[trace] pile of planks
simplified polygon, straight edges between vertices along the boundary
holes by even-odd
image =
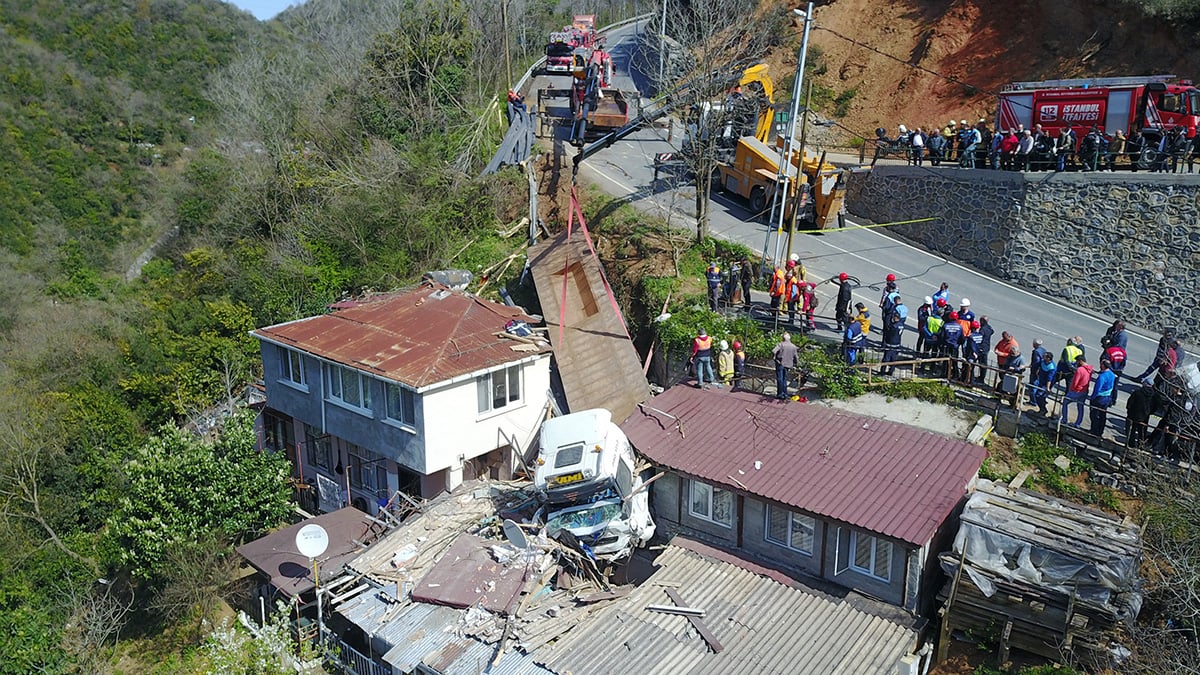
[[[1141,557],[1140,527],[1130,522],[1081,505],[1016,487],[980,480],[963,512],[953,551],[941,554],[940,563],[950,579],[941,592],[942,637],[939,655],[945,652],[951,630],[963,630],[976,639],[999,641],[1001,661],[1006,661],[1010,647],[1056,659],[1069,652],[1094,655],[1107,650],[1120,633],[1121,623],[1132,624],[1142,604],[1137,575]]]

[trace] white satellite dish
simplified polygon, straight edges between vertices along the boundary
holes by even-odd
[[[297,532],[295,540],[296,547],[300,554],[308,558],[313,559],[323,554],[328,547],[329,539],[326,529],[316,524],[309,524],[304,526]]]
[[[528,540],[518,524],[509,519],[505,519],[502,524],[503,533],[510,544],[519,549],[524,549],[528,548]]]

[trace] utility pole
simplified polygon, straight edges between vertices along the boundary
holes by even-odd
[[[661,91],[664,87],[665,77],[666,24],[667,12],[667,0],[663,0],[663,9],[660,26],[660,43],[659,48],[660,64],[657,90]]]
[[[804,109],[802,113],[800,141],[800,168],[797,174],[797,182],[800,180],[804,162],[809,111],[811,107],[811,100],[813,84],[810,80],[807,89]],[[797,203],[793,208],[791,216],[787,239],[786,256],[790,260],[799,212]],[[820,178],[818,168],[818,175],[812,189],[818,189]],[[810,200],[816,195],[809,194]]]
[[[803,86],[804,71],[813,12],[813,3],[809,1],[806,12],[795,8],[793,12],[804,19],[803,37],[798,59],[798,64],[794,82],[791,111],[788,121],[785,152],[776,177],[777,185],[773,202],[778,204],[778,222],[775,253],[775,263],[779,265],[782,243],[782,235],[785,218],[787,195],[790,180],[791,158],[795,143],[795,133],[796,119],[799,114],[799,101]],[[772,220],[774,220],[775,212],[773,203]],[[764,264],[766,256],[766,247],[764,247]]]
[[[508,5],[508,0],[504,0],[501,4],[502,21],[503,27],[504,54],[508,87],[513,87],[513,76],[511,62],[511,54],[509,40],[508,13],[507,11]]]

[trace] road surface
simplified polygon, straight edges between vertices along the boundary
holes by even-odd
[[[917,336],[912,327],[917,306],[947,281],[955,308],[962,297],[970,298],[975,314],[988,316],[995,331],[994,346],[1002,330],[1012,333],[1027,356],[1036,337],[1057,357],[1069,336],[1081,335],[1092,364],[1098,363],[1099,340],[1114,319],[1017,286],[891,236],[885,228],[851,229],[866,222],[849,216],[846,229],[814,234],[797,234],[793,248],[807,268],[809,280],[828,279],[843,271],[859,278],[863,284],[854,295],[877,313],[884,276],[894,272],[911,317],[904,344],[913,348]],[[656,153],[677,151],[678,138],[668,129],[648,127],[590,158],[581,167],[580,176],[614,196],[626,197],[633,207],[685,229],[694,230],[694,188],[684,180],[662,175],[655,183],[652,161]],[[776,248],[775,232],[762,222],[755,222],[740,198],[714,194],[710,210],[710,234],[772,255]],[[1138,375],[1152,359],[1162,326],[1136,325],[1136,317],[1124,317],[1129,335],[1127,373]],[[636,25],[609,32],[608,43],[616,56],[618,87],[630,86],[629,64],[636,61]],[[819,285],[822,313],[832,315],[836,285]],[[818,322],[819,330],[833,336],[836,326],[829,317]],[[874,316],[873,338],[877,340],[880,317]]]

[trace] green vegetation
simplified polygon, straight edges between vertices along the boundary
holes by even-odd
[[[841,92],[835,96],[833,100],[834,106],[834,116],[839,117],[845,117],[849,112],[851,103],[857,94],[857,88],[851,88]]]
[[[1200,0],[1126,0],[1130,3],[1139,7],[1149,15],[1180,21],[1194,21],[1200,17]]]
[[[954,388],[940,381],[902,380],[895,380],[885,383],[876,389],[880,393],[890,397],[899,398],[912,398],[931,403],[946,405],[952,405],[957,401]]]

